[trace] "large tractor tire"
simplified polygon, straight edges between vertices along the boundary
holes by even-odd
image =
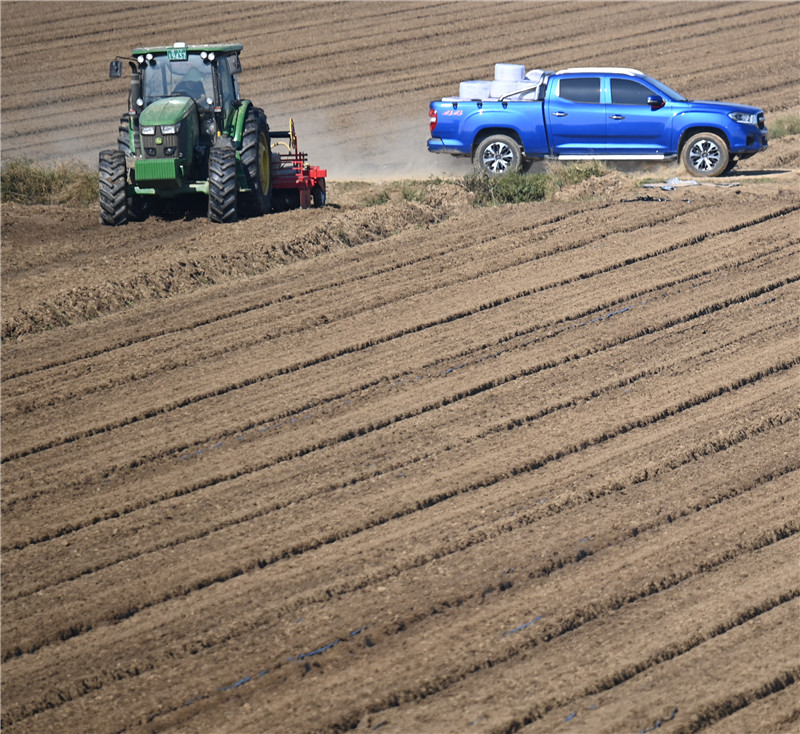
[[[218,223],[226,223],[238,221],[238,190],[236,152],[231,145],[219,145],[211,148],[209,155],[208,174],[209,185],[208,206],[208,217],[210,221]]]
[[[142,196],[132,192],[128,197],[128,221],[143,221],[148,215],[150,209],[147,197]],[[123,152],[127,159],[135,155],[130,143],[131,115],[127,113],[121,117],[118,130],[118,149]],[[132,168],[131,173],[133,179],[135,172]]]
[[[244,125],[240,157],[248,184],[251,190],[241,194],[243,213],[253,216],[259,216],[270,211],[272,204],[271,149],[268,125],[263,110],[251,106],[247,111]]]
[[[100,219],[101,223],[112,226],[125,225],[129,219],[128,203],[126,187],[127,181],[126,158],[124,152],[117,150],[104,150],[99,153],[99,189]]]

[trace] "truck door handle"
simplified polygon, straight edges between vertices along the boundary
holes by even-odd
[[[620,120],[625,119],[625,116],[617,114],[609,116],[611,117],[609,118],[615,120]]]
[[[569,113],[558,111],[556,112],[552,112],[553,116],[562,117],[568,116],[566,115]]]

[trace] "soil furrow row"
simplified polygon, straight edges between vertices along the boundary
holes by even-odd
[[[676,416],[726,395],[788,369],[791,365],[780,365],[743,378],[730,385],[724,385],[705,395],[698,396],[627,424],[618,425],[592,437],[586,437],[577,444],[558,448],[551,453],[522,463],[510,456],[502,458],[503,471],[482,479],[453,484],[453,489],[443,491],[433,488],[433,493],[416,500],[406,497],[401,507],[385,498],[386,509],[377,506],[357,517],[358,527],[341,528],[329,535],[323,534],[313,540],[309,539],[298,545],[280,550],[272,557],[266,556],[238,563],[227,571],[203,576],[190,585],[175,554],[186,554],[193,559],[197,543],[208,546],[209,538],[188,542],[179,548],[171,548],[137,559],[137,563],[146,565],[147,569],[135,574],[149,583],[158,574],[170,577],[180,585],[161,598],[142,604],[129,605],[117,595],[108,600],[114,609],[105,613],[109,618],[126,619],[155,604],[163,603],[174,597],[191,593],[273,564],[284,558],[302,554],[384,525],[388,522],[406,518],[459,496],[485,492],[487,488],[509,477],[532,473],[553,462],[575,453]],[[254,539],[264,536],[262,532],[237,527],[213,534],[227,548],[233,543],[251,545],[254,551],[262,543]],[[303,524],[302,517],[317,517],[321,512],[316,507],[310,511],[306,509],[291,523],[279,518],[279,527],[292,527],[291,538],[296,536]],[[58,636],[63,640],[92,629],[92,623],[74,622],[70,628],[60,630]],[[96,588],[106,574],[102,572],[80,577],[79,586],[85,582]],[[36,614],[35,608],[21,614],[15,611],[8,613],[27,619]],[[87,596],[87,591],[70,588],[67,592],[70,596],[77,592],[80,599]],[[67,609],[75,606],[62,597],[56,606]],[[128,572],[125,563],[110,569],[110,573]],[[23,643],[20,630],[10,636]],[[98,607],[99,593],[89,593]],[[41,601],[43,592],[38,594],[36,609]],[[274,537],[277,529],[268,534]]]
[[[659,574],[659,567],[668,562],[652,539],[645,535],[631,540],[638,553],[644,552],[647,559],[632,567],[626,555],[618,559],[619,580],[603,594],[606,598],[602,601],[595,598],[591,601],[572,578],[562,578],[563,573],[554,574],[550,579],[554,587],[548,594],[546,589],[539,590],[535,585],[529,591],[535,591],[543,602],[545,598],[558,599],[555,610],[549,611],[555,602],[541,603],[547,621],[530,631],[535,636],[524,634],[528,645],[538,646],[537,641],[556,640],[568,634],[573,634],[585,624],[605,617],[612,612],[679,588],[698,574],[708,574],[742,559],[742,557],[795,537],[798,529],[785,524],[774,531],[763,532],[754,528],[746,537],[726,529],[724,520],[708,517],[715,530],[705,542],[711,544],[716,540],[715,555],[701,563],[684,561],[684,570],[671,569],[665,577],[649,577],[652,573]],[[409,666],[408,658],[402,663],[402,656],[408,655],[404,645],[400,650],[396,644],[415,629],[405,624],[392,624],[384,627],[382,632],[373,626],[369,627],[376,642],[365,654],[374,650],[384,658],[382,661],[362,661],[363,669],[360,675],[369,680],[370,670],[376,662],[385,662],[387,655],[394,659],[395,682],[389,690],[383,689],[376,693],[373,688],[372,702],[369,707],[375,711],[417,699],[417,690],[435,691],[452,685],[463,677],[458,671],[466,665],[469,672],[475,672],[481,668],[463,660],[463,643],[447,655],[454,667],[450,675],[437,677],[436,682],[425,680],[424,668],[431,666],[417,666],[417,671],[406,680],[421,680],[418,689],[406,689],[401,682]],[[479,618],[471,625],[472,634],[467,639],[495,630],[493,639],[504,642],[505,655],[496,653],[482,667],[493,666],[514,655],[521,644],[515,637],[506,638],[501,633],[503,622],[497,619],[490,606],[482,605],[470,616]],[[467,604],[450,610],[445,609],[443,614],[427,614],[421,620],[426,626],[447,627],[439,633],[447,638],[458,639],[454,628],[470,622],[468,618],[448,619],[457,610],[466,610]],[[276,674],[289,667],[293,677],[300,673],[299,666],[280,662],[280,655],[273,658],[269,671]],[[569,567],[581,576],[600,556],[598,553],[584,558],[582,562]],[[308,692],[308,686],[324,686],[326,677],[314,676],[298,682]],[[680,531],[679,537],[695,530],[680,523],[671,523],[661,530],[669,534],[673,528]],[[102,678],[91,684],[87,679],[79,696],[103,687]],[[557,610],[567,603],[565,599],[584,596],[582,604],[576,599],[567,606],[571,611],[565,614]],[[720,536],[728,535],[728,549],[719,549]],[[338,695],[352,701],[352,695],[338,686]],[[135,684],[145,671],[137,671],[128,683]],[[516,596],[521,593],[522,585],[517,584],[514,590],[505,593]],[[238,659],[238,668],[247,670],[247,659]],[[229,658],[231,651],[215,651]],[[196,694],[190,688],[184,700]],[[524,608],[530,607],[524,600],[519,600]],[[424,644],[424,639],[413,643],[415,645]],[[269,684],[269,676],[265,676],[265,685]],[[391,639],[390,650],[384,649]],[[702,552],[696,545],[695,553]],[[332,684],[337,687],[335,675]],[[115,685],[124,685],[125,679]]]
[[[367,435],[451,405],[535,375],[541,372],[568,365],[588,356],[610,350],[671,329],[675,326],[689,324],[698,319],[702,319],[731,307],[746,308],[749,302],[762,297],[766,293],[773,293],[780,288],[766,286],[764,291],[748,293],[733,299],[732,303],[712,305],[706,303],[702,309],[696,311],[691,308],[659,325],[649,324],[643,328],[633,321],[628,330],[612,334],[600,343],[595,343],[590,332],[584,335],[589,341],[584,345],[579,345],[564,328],[556,337],[571,340],[565,342],[563,355],[552,360],[525,365],[521,368],[505,367],[507,371],[503,378],[494,377],[486,382],[465,373],[466,387],[457,392],[453,390],[458,384],[443,384],[444,391],[438,400],[432,402],[430,390],[420,383],[415,389],[421,391],[421,401],[413,409],[407,404],[406,410],[391,417],[354,428],[349,412],[342,415],[346,425],[350,426],[345,433],[336,433],[333,423],[327,425],[323,439],[301,449],[294,443],[294,448],[290,453],[282,455],[280,445],[275,443],[275,438],[269,437],[273,457],[265,462],[262,457],[254,464],[240,459],[240,468],[233,472],[228,471],[214,478],[213,465],[209,465],[210,456],[205,459],[204,467],[209,479],[191,484],[188,493],[200,490],[221,482],[226,482],[241,476],[254,475],[277,464],[305,457],[311,454],[357,438],[361,440]],[[108,497],[109,509],[105,514],[106,519],[152,504],[147,499],[148,492],[144,486],[139,490],[132,487],[131,496],[139,497],[135,503],[114,501],[108,481],[114,477],[106,476],[105,480],[100,477],[89,481],[105,484],[104,496]],[[181,462],[175,463],[178,454],[168,454],[167,458],[173,463],[171,472],[179,482],[180,473],[186,472]],[[159,496],[156,501],[160,502],[166,499],[187,494],[186,487],[171,492],[168,496]],[[140,467],[152,461],[153,457],[148,460],[136,460],[133,471],[141,471]],[[11,507],[13,493],[9,493],[4,500],[7,514]],[[14,536],[6,513],[6,538]],[[119,474],[118,481],[131,482],[126,473]],[[26,494],[28,502],[39,496],[40,492],[31,495],[29,490]],[[368,414],[373,414],[373,399],[366,405]],[[496,375],[496,371],[484,364],[482,369]],[[271,434],[259,430],[262,441]],[[70,532],[69,526],[62,526],[63,532]],[[238,441],[231,446],[250,444]],[[51,537],[53,533],[49,533],[41,539]],[[6,476],[14,476],[7,469]],[[92,492],[93,484],[86,486]],[[56,459],[63,466],[63,459]],[[294,441],[291,435],[287,439]],[[43,501],[47,495],[41,495]],[[78,528],[84,525],[79,523]]]
[[[182,398],[164,405],[150,407],[144,412],[87,429],[83,432],[70,435],[21,450],[7,453],[2,459],[3,463],[47,450],[57,446],[116,429],[163,414],[212,398],[256,384],[277,376],[300,370],[399,339],[403,337],[464,319],[486,310],[499,307],[514,301],[527,298],[549,288],[554,288],[608,273],[698,244],[702,239],[678,242],[665,247],[591,270],[582,272],[556,284],[545,285],[540,288],[527,289],[482,303],[460,312],[451,312],[441,317],[422,322],[418,321],[406,327],[376,336],[364,342],[354,343],[325,354],[293,364],[288,364],[267,375],[262,373],[201,393]],[[714,235],[728,234],[771,220],[773,215],[767,215],[756,220],[732,225]],[[790,212],[785,210],[774,215],[780,217]],[[20,427],[14,433],[20,434]]]

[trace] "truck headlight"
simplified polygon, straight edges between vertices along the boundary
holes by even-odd
[[[144,135],[154,135],[155,133],[155,127],[153,126],[143,126],[141,129],[141,133]]]
[[[727,115],[737,123],[756,125],[757,123],[755,114],[751,114],[742,112],[732,112]]]
[[[162,134],[177,134],[180,128],[180,122],[173,125],[162,125],[161,130]]]

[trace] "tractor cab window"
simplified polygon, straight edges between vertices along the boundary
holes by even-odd
[[[234,79],[228,72],[228,65],[221,65],[219,77],[220,83],[220,90],[222,98],[223,109],[228,110],[232,109],[233,101],[237,99],[236,92],[234,85]]]
[[[145,106],[159,98],[171,96],[187,96],[195,100],[201,108],[210,106],[206,100],[213,98],[212,66],[198,55],[189,55],[188,59],[179,61],[169,61],[167,55],[154,55],[154,59],[143,68]]]

